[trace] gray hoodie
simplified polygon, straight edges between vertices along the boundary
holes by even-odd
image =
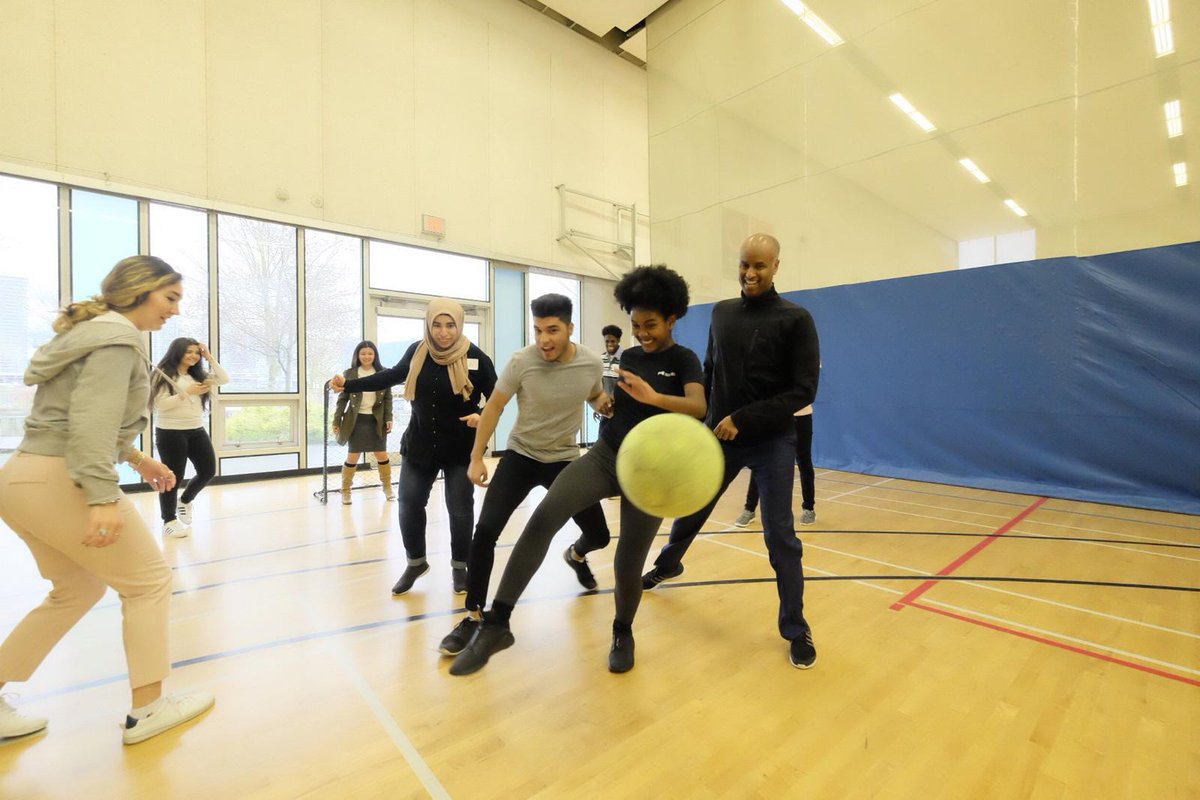
[[[124,315],[111,311],[77,325],[38,348],[25,373],[24,384],[38,386],[31,411],[25,422],[25,435],[18,449],[27,453],[65,457],[69,476],[84,490],[89,506],[113,502],[119,498],[118,475],[113,463],[133,450],[130,444],[148,423],[149,362],[143,349],[143,336]]]

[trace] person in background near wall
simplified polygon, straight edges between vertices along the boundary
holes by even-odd
[[[720,492],[701,511],[676,520],[653,568],[643,575],[643,588],[650,589],[683,573],[682,558],[734,477],[747,466],[762,495],[763,529],[771,566],[775,570],[779,607],[777,622],[780,635],[789,642],[789,659],[792,665],[803,670],[814,666],[817,657],[811,629],[803,611],[802,542],[796,537],[792,507],[795,470],[794,414],[815,401],[819,381],[820,361],[817,329],[809,311],[779,296],[773,284],[780,265],[780,244],[773,236],[759,233],[746,238],[739,251],[738,278],[742,289],[740,298],[719,301],[713,308],[704,365],[705,384],[709,399],[707,422],[721,442],[725,458],[725,473]]]
[[[121,260],[101,282],[101,295],[68,305],[52,325],[57,335],[36,351],[25,373],[25,384],[38,386],[18,451],[0,469],[0,518],[28,546],[41,574],[53,584],[45,601],[22,619],[0,646],[0,690],[10,681],[27,681],[51,650],[112,587],[120,598],[132,701],[122,732],[125,744],[139,743],[200,715],[215,704],[210,692],[171,696],[162,694],[162,683],[170,671],[168,640],[172,575],[158,543],[121,489],[114,461],[126,461],[158,492],[172,489],[176,476],[167,466],[136,449],[132,443],[148,423],[149,361],[143,348],[143,332],[158,330],[179,310],[183,277],[159,257],[135,256]],[[47,727],[47,719],[23,715],[0,696],[0,739],[29,735]]]
[[[387,449],[386,437],[393,430],[393,401],[391,388],[380,391],[351,392],[343,390],[339,395],[331,428],[339,444],[348,445],[347,457],[342,469],[341,493],[343,505],[351,505],[352,482],[361,453],[373,452],[377,461],[383,494],[388,501],[393,501],[392,470]],[[374,375],[379,369],[379,355],[376,345],[367,339],[356,345],[350,368],[341,374],[349,382]]]
[[[410,421],[401,441],[399,519],[408,565],[392,589],[393,595],[405,595],[429,568],[426,555],[426,505],[439,470],[444,476],[444,495],[449,518],[453,592],[466,594],[468,560],[474,517],[474,487],[467,475],[482,399],[492,395],[497,378],[492,360],[463,334],[464,309],[457,301],[447,298],[433,298],[426,311],[424,337],[411,345],[396,365],[368,377],[347,381],[339,374],[330,380],[334,391],[379,391],[401,383],[412,410]]]
[[[620,361],[622,350],[621,345],[622,329],[616,325],[605,325],[602,331],[605,347],[605,352],[601,357],[603,368],[603,389],[610,397],[614,396],[620,377]]]
[[[796,444],[796,463],[799,469],[802,495],[802,513],[799,521],[799,525],[808,526],[815,524],[815,472],[811,452],[813,429],[813,407],[811,403],[795,414]],[[734,527],[745,528],[755,519],[759,498],[757,482],[750,480],[743,512],[734,523]]]
[[[194,339],[183,337],[173,340],[155,369],[151,389],[151,410],[157,413],[155,429],[156,446],[163,461],[175,474],[175,487],[159,495],[164,537],[175,538],[187,537],[192,520],[192,503],[216,474],[216,456],[203,419],[210,405],[210,393],[214,386],[228,384],[229,376],[213,357],[205,345]],[[184,478],[186,464],[190,460],[196,473],[177,502],[177,490]],[[202,358],[208,362],[212,374],[206,373],[201,365]]]

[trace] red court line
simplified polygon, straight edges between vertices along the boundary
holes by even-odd
[[[1001,536],[1013,528],[1031,514],[1050,498],[1040,497],[1003,525],[935,574],[939,576],[946,576],[951,574]],[[930,580],[922,583],[889,607],[897,611],[910,604],[939,582],[935,580]]]
[[[1023,631],[932,606],[914,602],[909,604],[913,607],[997,631],[1006,633],[1082,655],[1141,671],[1157,676],[1200,687],[1200,680],[1120,658]]]

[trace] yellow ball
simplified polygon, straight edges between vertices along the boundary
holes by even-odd
[[[720,489],[724,471],[723,451],[714,434],[698,419],[679,413],[665,413],[650,417],[634,427],[621,444],[616,461],[617,477],[625,496],[642,511],[653,516],[667,518],[686,516],[699,510],[712,500]]]

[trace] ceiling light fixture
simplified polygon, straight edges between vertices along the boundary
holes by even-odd
[[[825,22],[802,2],[798,0],[781,0],[781,2],[797,15],[801,21],[807,25],[830,45],[835,47],[844,43],[843,39]]]
[[[1148,0],[1156,57],[1161,57],[1174,52],[1173,35],[1170,18],[1169,0]]]
[[[1003,203],[1019,217],[1025,217],[1029,214],[1012,199],[1006,199]]]
[[[932,132],[937,128],[922,114],[900,93],[895,93],[889,96],[890,100],[916,123],[920,127],[926,132]]]
[[[1168,134],[1168,138],[1175,138],[1181,136],[1183,132],[1181,112],[1181,104],[1179,100],[1173,100],[1164,104],[1164,111]]]
[[[1187,167],[1186,162],[1178,162],[1173,165],[1175,185],[1177,187],[1181,187],[1186,186],[1188,182]]]
[[[990,182],[990,178],[980,170],[978,166],[969,158],[959,159],[959,163],[981,183],[986,183]]]

